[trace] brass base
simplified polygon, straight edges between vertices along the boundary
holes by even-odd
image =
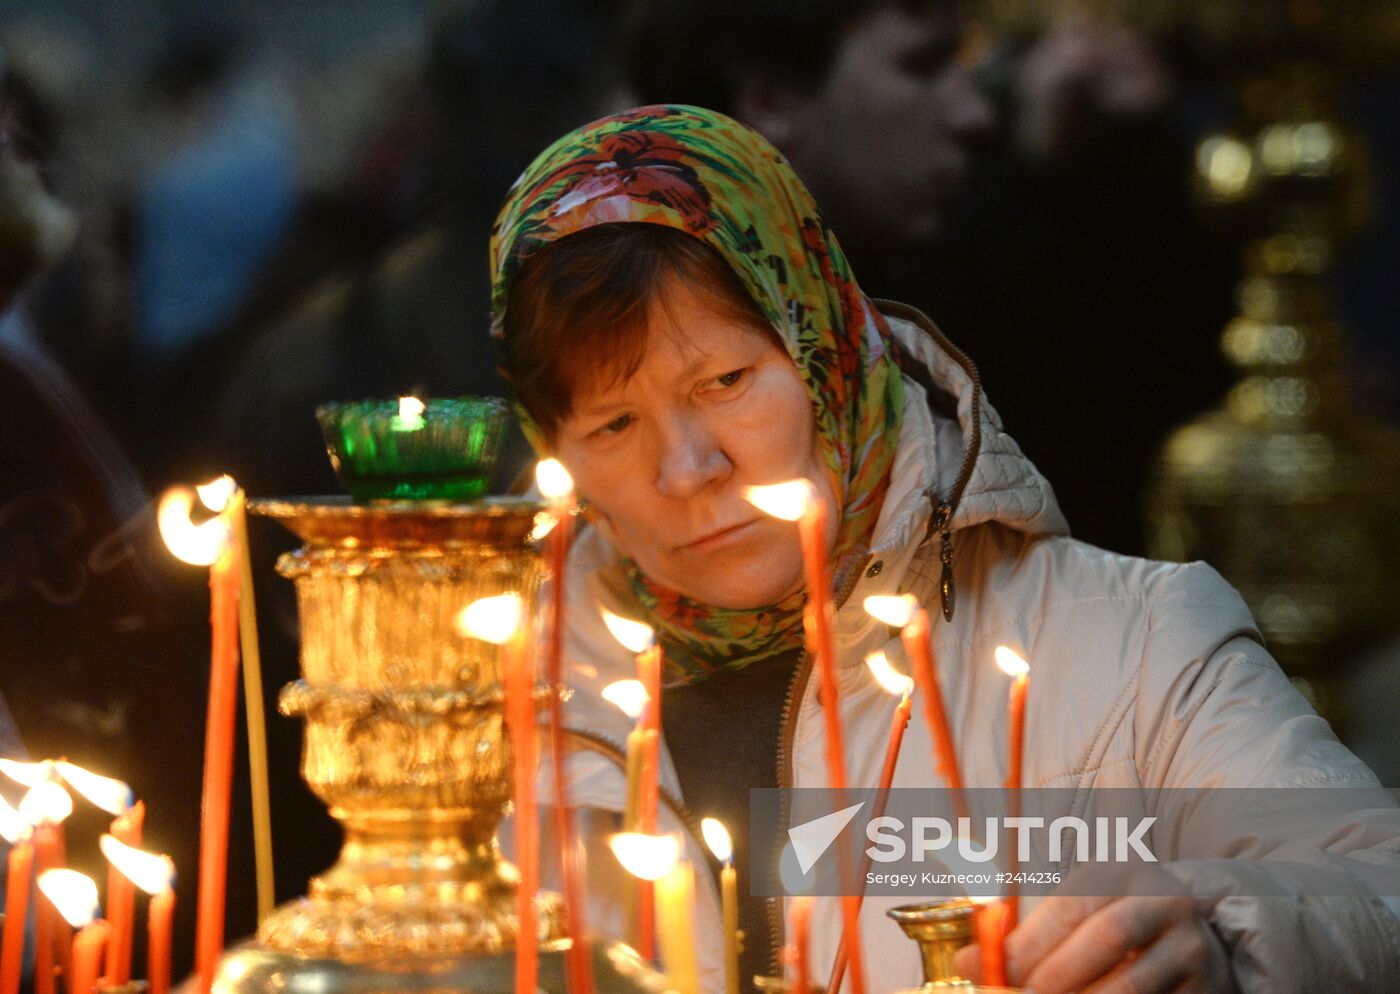
[[[351,963],[336,959],[289,954],[252,943],[232,948],[219,963],[211,994],[462,994],[514,994],[515,963],[513,950],[479,956],[403,958]],[[596,942],[593,948],[594,981],[598,994],[665,994],[665,977],[651,969],[630,946],[619,942]],[[565,955],[569,941],[561,940],[540,948],[538,989],[547,994],[565,994]]]

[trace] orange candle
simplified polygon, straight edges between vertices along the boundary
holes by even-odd
[[[535,994],[538,970],[537,952],[538,926],[535,898],[538,887],[538,832],[535,788],[537,749],[533,695],[534,683],[528,648],[528,625],[524,617],[518,618],[515,632],[503,646],[501,654],[507,725],[512,747],[517,865],[519,876],[517,891],[518,929],[516,939],[516,994]]]
[[[97,919],[76,932],[72,945],[72,968],[71,983],[66,985],[66,994],[94,994],[103,957],[112,928],[108,921]]]
[[[35,994],[54,994],[55,949],[62,931],[57,911],[42,893],[37,893],[35,902],[36,930],[34,979]],[[39,874],[61,867],[65,861],[62,825],[41,824],[35,826],[34,835]]]
[[[148,906],[148,966],[149,994],[167,994],[170,978],[171,930],[174,902],[173,883],[176,869],[169,857],[145,852],[121,841],[112,835],[104,835],[100,841],[101,850],[113,870],[124,880],[153,896]]]
[[[3,933],[3,944],[0,948],[0,994],[17,994],[21,972],[28,900],[34,857],[34,845],[28,838],[17,837],[12,839],[7,864],[6,916]]]
[[[171,937],[175,898],[174,890],[168,887],[150,898],[148,906],[148,966],[147,970],[149,989],[148,994],[168,994],[170,988],[171,966]]]
[[[807,594],[804,618],[808,645],[814,651],[820,676],[819,690],[825,727],[826,752],[829,786],[843,792],[847,786],[832,619],[833,609],[827,542],[827,511],[813,483],[804,479],[767,487],[746,487],[745,497],[762,510],[777,517],[797,521]],[[849,937],[848,956],[854,994],[864,994],[865,986],[858,922],[861,900],[848,846],[839,847],[844,933]]]
[[[1005,940],[1008,927],[1008,907],[1003,901],[991,900],[979,903],[975,917],[980,959],[980,984],[984,986],[1006,986],[1008,982],[1006,966]]]
[[[810,963],[810,922],[814,901],[811,896],[799,896],[792,899],[791,911],[792,939],[791,954],[794,964],[795,981],[793,994],[811,994]]]
[[[555,825],[560,847],[560,862],[564,885],[569,945],[566,955],[567,987],[571,994],[591,994],[593,987],[592,962],[587,943],[586,896],[565,776],[562,704],[558,693],[563,681],[562,660],[565,625],[565,572],[568,550],[572,541],[574,496],[572,479],[558,459],[545,459],[536,467],[536,477],[541,493],[550,501],[555,523],[548,537],[551,584],[550,638],[547,665],[547,682],[550,688],[549,742],[555,787]]]
[[[948,720],[931,648],[931,628],[929,616],[912,595],[874,596],[865,599],[865,609],[877,619],[901,630],[901,640],[909,659],[915,684],[922,696],[925,720],[932,732],[935,768],[943,780],[954,793],[958,816],[966,816],[965,803],[961,795],[962,783],[951,727]]]
[[[892,717],[891,728],[878,785],[872,818],[878,819],[884,815],[906,728],[910,719],[912,681],[894,671],[882,652],[876,652],[867,657],[867,664],[885,689],[902,695]],[[844,930],[827,987],[828,994],[839,994],[848,962],[848,934]],[[863,881],[870,869],[872,860],[868,849],[862,861],[859,879]],[[863,888],[858,900],[863,905]]]
[[[238,687],[237,682],[239,660],[238,611],[239,578],[235,560],[227,546],[211,567],[211,667],[206,728],[196,923],[196,973],[201,993],[209,994],[217,963],[223,949],[228,840]]]
[[[109,865],[107,891],[107,920],[111,925],[106,968],[103,977],[103,986],[118,986],[126,984],[130,979],[132,946],[134,931],[134,887],[130,880],[113,865]],[[109,830],[110,834],[119,841],[130,846],[141,845],[145,810],[143,802],[136,802],[132,807],[112,821]]]

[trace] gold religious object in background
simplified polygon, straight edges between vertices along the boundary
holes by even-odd
[[[230,994],[467,991],[477,994],[510,994],[514,988],[515,870],[499,853],[495,832],[510,798],[511,753],[504,723],[499,647],[462,635],[456,624],[461,609],[478,598],[515,591],[533,607],[543,566],[530,537],[542,505],[521,501],[351,503],[343,498],[258,502],[250,510],[280,520],[306,543],[279,561],[278,570],[296,583],[301,624],[303,678],[282,690],[281,710],[306,719],[303,778],[344,828],[345,843],[336,864],[311,882],[309,896],[280,907],[262,922],[255,941],[228,951],[220,964],[214,990]],[[593,942],[598,990],[659,992],[663,981],[622,943]],[[565,935],[562,904],[556,894],[539,894],[540,987],[548,992],[563,992]],[[558,688],[536,690],[540,704]]]
[[[1368,154],[1360,136],[1337,120],[1337,91],[1344,82],[1400,59],[1400,4],[1389,0],[1083,0],[1074,9],[1116,18],[1190,49],[1241,97],[1239,126],[1204,138],[1197,147],[1195,184],[1199,199],[1228,233],[1245,238],[1245,274],[1238,288],[1239,315],[1226,326],[1222,348],[1244,376],[1219,407],[1176,431],[1165,443],[1152,480],[1146,510],[1151,555],[1172,560],[1206,559],[1240,590],[1258,620],[1272,652],[1324,715],[1341,720],[1336,683],[1349,654],[1397,626],[1400,583],[1400,435],[1355,408],[1342,378],[1343,336],[1332,316],[1329,282],[1338,254],[1369,221]],[[1050,5],[1012,0],[987,0],[983,7],[992,22],[1014,32],[1044,27]]]

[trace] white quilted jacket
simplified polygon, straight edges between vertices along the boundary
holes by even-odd
[[[999,787],[1007,773],[1006,678],[989,663],[995,644],[1018,645],[1035,667],[1026,733],[1024,784],[1029,787],[1142,787],[1375,785],[1375,778],[1295,692],[1268,654],[1241,598],[1209,565],[1153,562],[1116,555],[1071,539],[1049,485],[1003,430],[967,363],[919,313],[900,305],[880,304],[903,347],[924,366],[932,396],[910,378],[892,485],[877,527],[872,559],[836,616],[848,780],[854,786],[876,784],[895,700],[872,682],[862,659],[881,646],[907,672],[901,647],[860,606],[867,595],[914,591],[934,615],[934,649],[967,787]],[[1164,865],[1191,885],[1229,951],[1241,992],[1400,990],[1400,918],[1386,898],[1233,897],[1240,878],[1229,860],[1197,860]],[[584,528],[570,556],[568,680],[577,690],[566,711],[568,725],[589,737],[568,761],[573,802],[610,813],[623,808],[625,779],[606,742],[620,750],[631,724],[597,693],[609,682],[636,675],[633,662],[604,629],[591,605],[603,601],[626,613],[613,550],[596,531]],[[1214,853],[1324,861],[1364,880],[1369,867],[1400,868],[1400,812],[1390,805],[1358,817],[1320,805],[1308,833],[1217,839]],[[869,991],[890,992],[921,981],[916,949],[883,914],[907,899],[870,898],[861,917]],[[826,786],[816,679],[807,681],[794,717],[789,786]],[[936,536],[922,549],[936,503],[956,495],[951,524],[957,597],[951,623],[938,617]],[[718,897],[707,873],[699,875],[697,935],[706,993],[722,991]],[[591,926],[623,935],[616,869],[606,848],[590,846]],[[916,705],[896,772],[895,787],[942,786],[930,765],[930,734]],[[814,976],[825,978],[839,939],[838,901],[819,899],[813,919]],[[677,805],[663,805],[661,829],[686,833],[694,861],[703,859],[700,841],[686,832],[680,792],[668,757],[663,756],[662,788]],[[600,835],[616,823],[611,813],[584,820]],[[1154,846],[1163,861],[1174,859],[1170,834]],[[723,729],[716,729],[716,763],[723,763]],[[553,796],[545,769],[540,797]]]

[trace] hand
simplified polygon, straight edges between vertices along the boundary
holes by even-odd
[[[1053,895],[1041,901],[1007,938],[1007,970],[1010,981],[1040,994],[1227,994],[1234,989],[1225,948],[1188,897],[1088,897]],[[976,945],[958,951],[956,963],[961,974],[978,980]]]

